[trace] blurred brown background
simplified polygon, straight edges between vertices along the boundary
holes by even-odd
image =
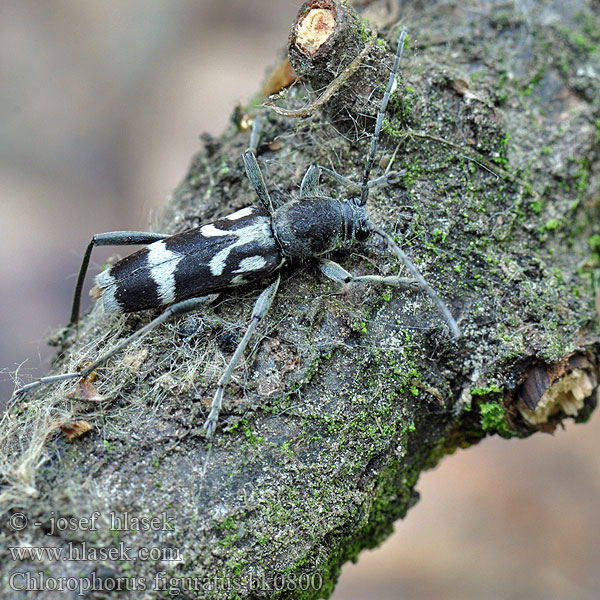
[[[234,105],[250,99],[285,41],[290,23],[301,2],[222,0],[35,1],[3,1],[0,12],[0,278],[2,306],[0,313],[0,365],[8,370],[1,374],[0,397],[5,401],[13,389],[9,371],[24,361],[23,372],[38,375],[46,371],[50,351],[42,339],[68,319],[72,290],[82,251],[93,233],[118,229],[148,229],[165,199],[184,174],[203,130],[218,135],[226,124]],[[595,599],[600,597],[600,460],[600,418],[596,413],[589,424],[521,441],[490,440],[448,458],[418,482],[423,498],[380,549],[362,553],[357,565],[346,565],[334,596],[337,600],[454,598],[503,599]],[[98,266],[111,250],[94,254]],[[410,51],[404,59],[410,69]]]

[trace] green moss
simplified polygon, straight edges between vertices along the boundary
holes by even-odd
[[[529,206],[533,213],[538,215],[542,212],[540,211],[542,210],[540,201],[536,200],[529,202]]]
[[[433,236],[435,241],[439,241],[443,244],[445,242],[447,235],[447,233],[440,230],[441,229],[435,228],[433,232]]]
[[[510,433],[507,424],[504,411],[501,405],[496,402],[484,402],[479,405],[480,415],[480,423],[484,432],[491,433],[495,433],[508,435]]]
[[[289,445],[289,441],[283,441],[281,445],[281,449],[284,454],[289,458],[293,458],[294,454]]]
[[[526,96],[531,95],[534,87],[541,81],[543,74],[544,70],[540,67],[534,74],[521,88],[518,93],[522,96]]]
[[[229,516],[215,526],[215,528],[220,529],[226,529],[224,530],[232,529],[234,526],[234,521],[233,516],[229,515]]]
[[[230,431],[234,431],[240,427],[245,437],[246,442],[251,446],[255,446],[264,441],[263,438],[255,435],[246,419],[242,419],[237,423],[233,425],[229,428]]]
[[[566,30],[563,31],[568,31],[568,36],[571,41],[581,50],[587,53],[589,52],[593,52],[596,48],[595,44],[588,39],[584,34]]]
[[[495,396],[499,395],[503,392],[497,385],[492,384],[485,388],[481,387],[476,387],[471,390],[471,396],[475,397],[476,396],[482,397]]]
[[[583,11],[575,12],[575,19],[577,23],[581,25],[582,31],[591,39],[597,43],[600,43],[600,20],[596,12],[587,13]]]
[[[362,42],[367,43],[371,37],[371,33],[369,25],[369,20],[363,16],[362,20],[356,16],[355,19],[359,26],[357,32]]]

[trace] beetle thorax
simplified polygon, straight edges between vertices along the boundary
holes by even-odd
[[[306,258],[318,256],[348,246],[356,239],[363,240],[368,236],[370,229],[365,207],[360,205],[358,199],[342,200],[320,197],[310,197],[291,201],[275,211],[273,215],[273,231],[284,255],[289,258]]]

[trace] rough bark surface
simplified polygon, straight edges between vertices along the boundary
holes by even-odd
[[[372,192],[369,202],[371,221],[393,233],[458,319],[464,336],[454,342],[423,292],[353,286],[343,291],[319,277],[311,263],[286,269],[277,299],[227,393],[220,426],[211,445],[200,431],[218,376],[247,323],[257,289],[234,292],[214,307],[162,327],[103,368],[91,384],[42,389],[15,404],[2,420],[3,469],[2,574],[4,598],[25,598],[26,573],[42,584],[53,578],[104,588],[136,589],[128,597],[157,597],[180,588],[180,598],[315,598],[329,595],[343,563],[385,538],[418,498],[414,488],[421,471],[434,465],[443,455],[493,434],[519,438],[554,426],[567,415],[583,422],[595,406],[599,345],[597,280],[600,267],[600,73],[598,1],[481,4],[475,8],[459,3],[413,3],[402,22],[410,30],[398,88],[391,101],[378,155],[407,173],[395,184]],[[270,114],[263,127],[258,155],[270,188],[283,195],[296,193],[305,167],[316,161],[359,182],[368,150],[371,122],[341,115],[339,96],[334,111],[320,110],[301,122]],[[169,204],[161,229],[174,233],[237,210],[253,201],[240,156],[250,139],[241,117],[218,139],[207,139]],[[114,319],[95,310],[82,320],[79,338],[66,344],[54,370],[70,370],[151,318],[147,313]],[[396,273],[398,263],[373,239],[336,258],[352,273]],[[385,82],[369,79],[385,47],[381,43],[340,93],[368,88],[375,113]],[[56,560],[25,554],[17,561],[7,549],[14,546],[80,549],[86,560]],[[537,420],[528,418],[550,388],[565,401]],[[295,85],[280,104],[295,108],[311,103],[307,83]],[[93,429],[68,442],[58,425],[86,421]],[[379,35],[394,47],[398,29],[381,25]],[[335,182],[323,180],[325,194],[344,193]],[[368,24],[357,20],[356,35],[372,36]],[[26,514],[29,525],[20,531],[15,514]],[[145,559],[144,547],[164,554]],[[352,123],[341,133],[329,123]],[[95,591],[87,597],[108,597],[113,593]],[[44,592],[44,598],[64,597],[63,593]]]

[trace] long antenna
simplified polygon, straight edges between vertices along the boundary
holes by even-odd
[[[368,183],[371,170],[374,162],[376,149],[380,132],[382,127],[383,119],[395,81],[396,74],[398,70],[402,52],[407,33],[404,27],[401,32],[391,73],[387,85],[378,113],[366,167],[361,185],[361,191],[360,204],[365,205],[368,198]]]
[[[389,248],[403,263],[417,281],[422,289],[426,292],[435,304],[440,312],[445,318],[447,327],[451,332],[455,340],[460,336],[460,331],[458,326],[449,309],[433,289],[422,276],[408,256],[404,253],[387,232],[377,229],[371,230],[384,239],[387,243]]]

